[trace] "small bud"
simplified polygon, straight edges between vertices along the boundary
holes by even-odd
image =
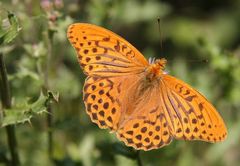
[[[52,10],[53,6],[52,2],[51,2],[48,0],[41,0],[40,4],[42,8],[46,11],[48,11]]]
[[[54,6],[58,9],[64,8],[63,7],[64,5],[62,0],[54,0]]]
[[[56,13],[52,12],[48,17],[49,21],[54,22],[56,22],[58,17],[57,17]]]

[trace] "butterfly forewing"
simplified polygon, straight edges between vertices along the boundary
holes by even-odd
[[[173,121],[169,121],[171,130],[174,137],[178,139],[193,140],[201,140],[210,142],[214,142],[223,141],[227,135],[227,131],[224,123],[221,117],[209,101],[205,98],[198,92],[185,83],[173,77],[168,75],[164,75],[163,78],[160,97],[162,98],[165,114]]]
[[[78,55],[78,59],[81,66],[86,74],[90,76],[105,76],[103,77],[112,76],[119,76],[124,75],[135,74],[143,72],[148,63],[144,57],[139,51],[126,41],[124,39],[110,31],[100,27],[88,24],[81,23],[77,23],[69,26],[67,34],[68,34],[68,38],[75,49]]]

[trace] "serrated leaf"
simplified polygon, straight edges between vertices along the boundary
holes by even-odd
[[[31,118],[35,116],[39,115],[43,113],[47,113],[47,108],[49,104],[50,103],[54,101],[57,102],[58,100],[58,94],[55,94],[49,91],[47,96],[45,96],[41,93],[38,99],[33,103],[29,104],[27,101],[16,106],[12,108],[4,110],[4,116],[0,125],[0,127],[4,127],[8,125],[18,124],[19,123],[30,122]]]
[[[6,44],[11,42],[18,34],[21,29],[19,25],[17,17],[12,13],[10,12],[8,12],[8,18],[3,20],[1,23],[0,28],[0,45],[2,44]]]

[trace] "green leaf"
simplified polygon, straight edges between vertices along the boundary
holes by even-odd
[[[21,29],[19,25],[17,17],[12,13],[10,12],[8,12],[8,18],[5,19],[1,21],[0,26],[0,45],[2,44],[6,44],[11,42],[18,34]]]
[[[11,81],[15,79],[23,79],[24,77],[28,77],[32,79],[32,80],[41,81],[40,76],[35,72],[30,70],[26,67],[22,66],[20,66],[18,70],[18,73],[14,74],[9,76],[9,80],[11,80]]]
[[[47,53],[47,48],[45,47],[43,42],[38,42],[40,43],[32,44],[24,44],[23,47],[25,50],[29,55],[30,56],[36,58],[40,58],[38,57],[45,56]]]
[[[47,108],[49,104],[53,102],[53,101],[58,102],[58,94],[53,94],[52,92],[48,92],[47,96],[45,96],[41,93],[38,99],[38,100],[33,103],[29,104],[27,101],[12,108],[4,110],[4,116],[1,121],[0,127],[4,127],[8,125],[18,124],[19,123],[30,122],[31,118],[35,116],[39,115],[43,113],[47,113]]]

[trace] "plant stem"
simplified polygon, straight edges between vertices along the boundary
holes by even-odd
[[[49,89],[49,72],[50,64],[52,53],[53,38],[53,34],[51,34],[50,30],[48,30],[47,35],[47,43],[48,51],[46,59],[46,68],[44,77],[45,81],[45,86],[46,90]],[[49,113],[47,115],[48,134],[48,148],[49,158],[52,159],[53,157],[53,133],[52,129],[53,123],[53,113],[51,105],[50,106],[49,104],[47,109]]]
[[[138,166],[142,166],[143,165],[140,157],[140,151],[138,149],[137,154],[137,158],[136,158]]]
[[[2,104],[4,108],[11,108],[11,98],[9,84],[7,76],[7,72],[2,53],[0,53],[0,62],[1,82],[2,95],[1,100],[2,98]],[[15,134],[15,127],[12,125],[10,125],[6,127],[6,128],[8,143],[11,155],[11,165],[15,166],[19,166],[20,165],[20,161],[19,159],[17,142]]]
[[[52,128],[53,124],[52,113],[52,108],[50,104],[47,109],[47,110],[49,113],[47,115],[48,133],[48,148],[49,158],[52,159],[53,157],[53,135]]]

